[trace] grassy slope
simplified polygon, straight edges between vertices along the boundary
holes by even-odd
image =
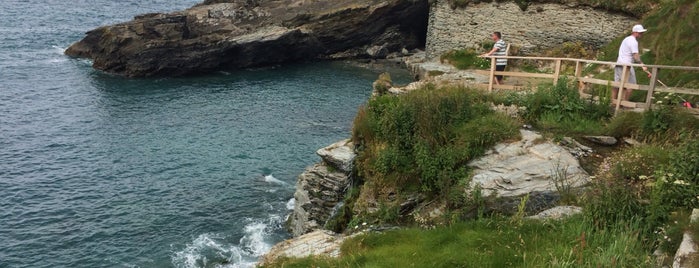
[[[639,40],[640,49],[649,49],[650,51],[642,55],[643,61],[648,64],[688,66],[699,66],[699,27],[699,2],[694,0],[678,0],[676,1],[665,1],[641,20],[642,24],[649,29]],[[660,72],[659,79],[671,86],[684,86],[694,88],[699,88],[699,72],[687,72],[666,70]],[[600,54],[600,60],[616,61],[619,46],[624,36],[620,36],[603,48]],[[639,83],[648,83],[648,79],[639,75]]]

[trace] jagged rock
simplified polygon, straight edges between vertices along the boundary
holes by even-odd
[[[350,182],[349,175],[339,170],[329,170],[326,163],[320,163],[306,169],[298,178],[294,196],[295,202],[295,206],[290,218],[289,227],[292,235],[296,237],[322,227],[332,214],[335,205],[341,201]]]
[[[372,46],[366,49],[366,53],[372,58],[386,58],[387,54],[388,56],[389,50],[384,46],[380,46],[376,45],[378,46]]]
[[[472,189],[479,185],[484,197],[497,197],[498,200],[491,209],[505,211],[515,208],[522,196],[529,194],[527,211],[539,211],[553,206],[558,199],[559,195],[558,188],[575,189],[586,185],[589,181],[589,176],[581,167],[577,159],[564,148],[544,139],[541,135],[529,130],[520,130],[522,139],[516,142],[498,144],[484,156],[469,163],[474,169],[474,175],[470,185]]]
[[[603,145],[609,146],[616,145],[618,141],[617,140],[616,138],[608,136],[584,136],[582,137],[590,141],[598,144]]]
[[[428,0],[323,0],[307,1],[285,0],[274,1],[270,0],[248,1],[223,0],[219,1],[208,1],[183,11],[168,13],[156,13],[137,16],[132,21],[98,28],[87,32],[85,37],[68,48],[64,53],[70,56],[92,59],[94,68],[108,72],[128,76],[173,76],[208,72],[221,69],[241,68],[315,59],[382,56],[390,52],[399,52],[405,47],[410,49],[424,45],[428,12]],[[368,54],[367,49],[376,46],[381,49],[370,49]]]
[[[331,145],[320,149],[316,151],[316,154],[320,156],[325,162],[338,169],[347,173],[352,172],[353,162],[355,157],[354,148],[354,144],[350,139],[346,139],[335,143]]]
[[[589,147],[581,144],[577,141],[574,139],[570,137],[563,137],[559,143],[559,144],[565,146],[571,154],[577,158],[590,156],[588,155],[593,152],[592,148]]]
[[[694,234],[693,234],[688,231],[684,231],[683,238],[681,243],[675,254],[672,267],[675,268],[684,268],[697,267],[699,264],[699,251],[696,243],[693,239]],[[696,223],[699,218],[699,209],[693,209],[692,213],[690,217],[690,223]]]
[[[305,234],[298,237],[283,241],[274,245],[268,253],[261,257],[258,266],[267,264],[281,257],[300,258],[317,255],[323,255],[329,257],[338,257],[340,253],[340,247],[342,243],[347,237],[327,230],[319,230]]]
[[[535,215],[529,217],[527,218],[540,220],[551,219],[556,220],[571,216],[573,215],[582,213],[582,208],[575,206],[557,206],[550,209],[545,210]]]

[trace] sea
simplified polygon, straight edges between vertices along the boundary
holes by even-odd
[[[0,2],[0,267],[251,267],[273,244],[289,237],[283,226],[293,205],[293,194],[297,176],[307,167],[320,160],[315,150],[350,136],[352,122],[357,110],[371,95],[371,83],[383,69],[362,67],[349,62],[308,62],[245,70],[226,70],[206,75],[172,78],[124,78],[94,70],[89,60],[66,57],[63,52],[70,44],[81,39],[87,31],[100,26],[127,21],[140,14],[181,10],[199,3],[193,0],[4,0]],[[390,69],[395,80],[408,82],[409,76],[404,70]]]

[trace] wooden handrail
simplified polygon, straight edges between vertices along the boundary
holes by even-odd
[[[644,66],[651,68],[656,67],[662,69],[684,70],[687,71],[699,71],[699,67],[691,66],[679,66],[663,65],[641,64],[623,64],[615,62],[593,60],[570,58],[548,57],[541,57],[519,56],[485,56],[485,58],[499,58],[510,59],[533,60],[540,60],[555,61],[559,60],[563,61],[580,62],[592,64],[602,64],[618,66],[643,67]]]
[[[565,75],[564,76],[577,80],[579,85],[579,91],[581,93],[586,84],[593,84],[611,86],[622,89],[644,90],[649,92],[644,103],[635,103],[627,101],[619,101],[623,95],[623,90],[619,90],[615,103],[615,115],[621,106],[646,109],[652,106],[652,94],[655,92],[669,92],[695,95],[699,95],[699,89],[677,88],[657,88],[657,76],[660,69],[687,71],[699,71],[699,67],[691,66],[680,66],[637,64],[622,64],[614,62],[582,59],[551,57],[508,56],[507,56],[485,56],[491,60],[491,67],[488,73],[489,77],[488,90],[499,89],[515,89],[519,88],[518,86],[502,85],[494,85],[493,79],[495,75],[511,76],[516,77],[541,78],[552,79],[555,84],[561,75],[561,67],[564,62],[575,62],[575,72],[573,76]],[[535,73],[504,71],[495,71],[495,61],[500,58],[518,60],[532,60],[553,61],[555,65],[553,74],[545,73]],[[623,67],[621,82],[586,77],[582,77],[583,64],[592,64],[609,65],[610,67],[619,66]],[[649,85],[635,84],[630,84],[625,82],[628,78],[630,69],[636,67],[648,67],[651,71],[650,79],[651,81]]]

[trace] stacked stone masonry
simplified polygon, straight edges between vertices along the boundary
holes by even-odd
[[[614,37],[630,32],[631,26],[637,22],[636,18],[622,14],[614,14],[584,6],[552,4],[531,4],[526,11],[522,11],[513,1],[472,4],[464,8],[452,9],[447,0],[437,0],[432,3],[430,9],[426,46],[427,57],[431,59],[437,58],[445,52],[457,48],[480,47],[483,42],[490,40],[490,34],[495,31],[503,32],[503,39],[513,45],[520,48],[520,54],[524,55],[535,54],[566,42],[574,42],[579,41],[586,45],[594,47],[600,47],[610,42]]]

